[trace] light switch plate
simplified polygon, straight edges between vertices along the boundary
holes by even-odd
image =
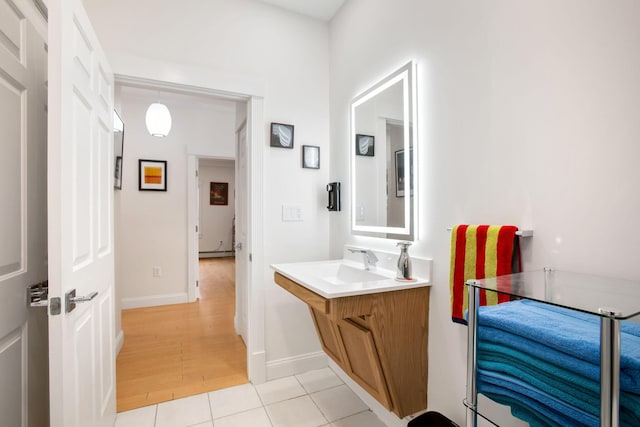
[[[282,222],[292,222],[303,221],[303,210],[301,205],[297,204],[283,204],[282,207]]]

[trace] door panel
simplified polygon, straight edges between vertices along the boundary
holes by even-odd
[[[0,304],[0,412],[2,425],[13,426],[46,425],[48,414],[47,396],[46,319],[43,308],[28,310],[26,302],[26,292],[29,285],[46,279],[46,132],[44,79],[45,57],[44,42],[31,23],[24,17],[31,14],[22,1],[0,0],[0,201]]]
[[[49,316],[49,339],[51,426],[112,426],[115,416],[115,380],[113,212],[113,146],[112,141],[113,75],[80,0],[61,0],[49,4],[49,206],[49,283],[50,297],[60,297],[63,305],[61,314]],[[78,297],[97,292],[96,298],[78,304],[72,312],[67,310],[64,295],[75,289]]]
[[[236,331],[248,345],[248,307],[249,303],[248,290],[248,278],[247,273],[250,267],[249,260],[249,253],[247,227],[248,221],[247,216],[249,205],[249,165],[246,127],[246,123],[240,127],[237,133],[236,162],[236,185],[235,228],[236,234],[235,238],[236,280]]]
[[[24,425],[23,420],[27,420],[27,408],[26,387],[23,387],[27,370],[27,361],[26,324],[5,336],[0,342],[0,373],[2,374],[3,382],[2,388],[7,387],[14,387],[8,392],[3,392],[0,401],[0,412],[3,418],[2,422],[9,426],[17,426]]]

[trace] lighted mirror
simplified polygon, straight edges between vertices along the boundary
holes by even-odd
[[[353,100],[351,107],[351,136],[350,140],[351,164],[351,193],[352,233],[395,239],[413,240],[416,232],[413,220],[417,203],[417,145],[412,144],[416,139],[416,127],[415,64],[410,62],[374,85]]]

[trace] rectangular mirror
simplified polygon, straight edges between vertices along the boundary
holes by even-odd
[[[417,147],[413,143],[416,139],[416,125],[415,64],[410,62],[383,79],[354,99],[351,105],[351,190],[352,233],[393,239],[414,240],[416,229],[414,222],[417,196]]]
[[[114,152],[114,189],[121,190],[122,185],[123,150],[124,132],[124,124],[121,118],[114,109],[113,124]]]

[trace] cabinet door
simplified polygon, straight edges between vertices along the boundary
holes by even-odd
[[[327,316],[316,310],[310,307],[311,314],[319,336],[324,351],[339,365],[344,368],[343,360],[336,328],[334,323],[329,320]]]
[[[387,386],[371,331],[362,326],[348,319],[344,319],[337,323],[338,328],[345,357],[345,368],[350,376],[369,393],[388,409],[392,409]]]

